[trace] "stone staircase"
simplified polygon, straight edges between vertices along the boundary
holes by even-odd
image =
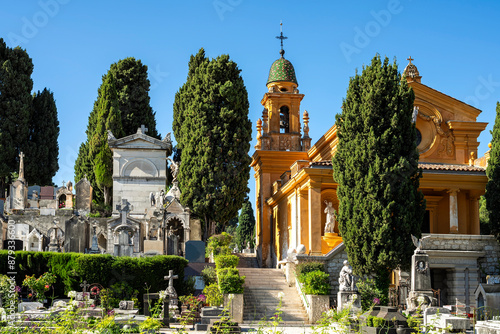
[[[279,305],[278,293],[283,291],[284,295],[282,300],[281,315],[282,321],[279,325],[294,326],[299,326],[308,323],[308,318],[297,291],[295,287],[289,287],[282,271],[278,269],[256,268],[239,268],[240,276],[246,276],[244,287],[244,305],[243,322],[246,323],[256,324],[264,318],[268,319],[274,315]]]

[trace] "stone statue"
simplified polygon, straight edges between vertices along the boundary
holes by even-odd
[[[339,277],[339,291],[355,291],[354,286],[354,278],[352,274],[352,269],[347,260],[343,261],[343,266],[340,272]]]
[[[412,115],[412,123],[416,123],[417,116],[419,111],[419,107],[418,106],[414,106],[414,107]]]
[[[150,199],[150,203],[152,207],[155,206],[156,201],[155,200],[155,196],[154,192],[150,192],[149,199]]]
[[[166,159],[171,162],[170,167],[171,173],[173,177],[173,178],[172,182],[177,181],[177,176],[179,172],[179,163],[173,161],[172,159],[168,158]]]
[[[33,190],[32,195],[32,200],[36,200],[34,201],[38,200],[38,192],[35,190]]]
[[[326,215],[325,233],[334,233],[335,226],[336,220],[335,216],[336,212],[332,205],[332,202],[328,202],[325,200],[326,207],[324,211]]]

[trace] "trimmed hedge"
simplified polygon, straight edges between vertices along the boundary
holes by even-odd
[[[301,274],[300,280],[303,284],[304,293],[310,295],[329,295],[330,293],[329,274],[318,270],[310,272]]]
[[[243,285],[245,280],[245,276],[239,276],[239,272],[238,269],[231,268],[227,268],[226,270],[222,269],[218,271],[219,287],[222,294],[229,294],[233,293],[240,294],[244,291]],[[236,270],[236,273],[235,273],[231,270]]]
[[[164,289],[168,286],[168,282],[163,279],[170,269],[180,278],[174,281],[174,287],[179,295],[183,295],[188,286],[184,281],[184,269],[189,262],[180,256],[167,256],[161,255],[143,258],[123,257],[115,257],[111,255],[72,253],[39,252],[17,251],[15,255],[16,270],[16,284],[21,286],[26,275],[34,275],[38,277],[44,273],[50,271],[58,277],[54,287],[54,296],[62,298],[71,290],[81,291],[80,283],[85,280],[90,284],[99,283],[106,288],[117,282],[125,282],[134,289],[139,290],[139,299],[142,300],[142,294],[148,292],[157,292]],[[0,272],[6,273],[14,271],[8,269],[8,250],[0,250]]]
[[[218,270],[222,268],[236,268],[239,263],[239,257],[235,255],[220,255],[215,257],[216,270],[217,269]]]
[[[295,269],[295,273],[300,282],[302,283],[304,282],[300,281],[300,275],[301,277],[303,273],[304,274],[315,271],[319,271],[326,272],[325,269],[324,264],[323,262],[315,261],[312,261],[308,262],[302,262],[297,265]]]

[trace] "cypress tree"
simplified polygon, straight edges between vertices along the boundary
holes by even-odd
[[[123,130],[125,136],[136,133],[138,128],[143,124],[148,128],[147,135],[160,139],[160,136],[157,131],[156,126],[155,113],[150,105],[150,99],[149,95],[150,83],[148,79],[147,66],[142,64],[141,60],[137,60],[132,57],[128,57],[117,62],[111,65],[109,72],[114,75],[116,88],[118,96],[118,106],[121,113],[121,118]]]
[[[187,81],[175,95],[173,131],[181,153],[181,163],[178,178],[182,193],[181,200],[183,204],[191,208],[195,214],[204,219],[205,227],[205,238],[214,231],[216,221],[223,225],[236,215],[241,206],[248,191],[249,165],[251,160],[248,154],[250,148],[251,132],[251,123],[248,117],[248,95],[236,63],[230,60],[228,55],[223,55],[211,60],[205,57],[205,51],[201,48],[197,55],[191,57]]]
[[[339,141],[333,161],[334,178],[338,184],[337,194],[339,201],[338,222],[350,263],[357,275],[376,274],[377,284],[382,291],[388,292],[389,271],[397,267],[408,268],[414,249],[410,235],[421,236],[421,226],[425,210],[423,195],[418,189],[421,172],[418,167],[419,154],[416,148],[416,130],[411,121],[413,108],[414,94],[398,71],[396,63],[390,64],[387,56],[382,63],[379,55],[373,58],[370,66],[364,67],[361,75],[357,74],[350,79],[346,97],[342,105],[342,113],[336,116],[337,133]]]
[[[111,194],[113,166],[112,153],[108,145],[108,130],[118,137],[123,137],[123,132],[121,122],[121,117],[118,105],[118,98],[114,78],[112,74],[108,74],[105,79],[101,88],[101,94],[96,105],[97,115],[95,128],[90,139],[88,149],[89,156],[92,163],[95,180],[97,186],[103,193],[104,205],[110,204]]]
[[[52,179],[59,167],[58,162],[59,145],[58,147],[59,125],[55,100],[52,92],[46,88],[41,92],[39,91],[33,95],[32,107],[29,122],[29,135],[26,152],[25,172],[26,178],[31,184],[48,185],[52,184]]]
[[[236,238],[240,249],[244,249],[249,241],[252,248],[254,244],[254,235],[255,219],[252,207],[252,205],[247,197],[244,202],[241,211],[238,221],[238,226],[236,229]]]
[[[93,197],[97,203],[103,203],[105,199],[102,189],[98,184],[94,169],[94,158],[96,157],[92,152],[91,146],[95,146],[91,142],[99,122],[101,122],[98,110],[98,104],[102,99],[102,87],[109,76],[113,76],[113,85],[116,93],[117,107],[120,112],[120,120],[121,130],[112,131],[116,138],[136,133],[138,128],[144,124],[148,129],[147,135],[157,138],[160,137],[156,129],[156,125],[155,114],[150,105],[149,91],[150,83],[147,77],[147,66],[143,65],[141,61],[134,58],[127,58],[112,64],[106,75],[102,78],[103,83],[98,90],[98,96],[93,108],[89,116],[89,120],[86,132],[87,136],[87,141],[80,146],[78,157],[75,162],[75,182],[77,182],[86,175],[93,188]],[[107,168],[101,165],[99,170],[103,172]],[[108,160],[103,155],[101,159]],[[106,175],[101,173],[101,176]]]
[[[488,166],[486,170],[486,174],[488,178],[488,182],[486,186],[486,192],[484,196],[486,201],[486,207],[489,219],[488,223],[489,227],[489,232],[497,237],[497,240],[500,240],[500,164],[500,103],[497,101],[496,112],[496,116],[494,126],[491,132],[492,136],[490,153],[490,157],[488,161]]]
[[[33,70],[33,63],[27,52],[19,47],[13,49],[6,46],[4,40],[0,38],[0,146],[0,196],[4,197],[6,185],[10,182],[11,173],[18,170],[19,153],[26,147],[29,132],[28,125],[32,100],[31,92],[33,85],[31,77]]]

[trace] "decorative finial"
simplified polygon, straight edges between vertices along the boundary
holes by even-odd
[[[283,40],[288,38],[284,36],[283,37],[282,22],[281,20],[280,23],[280,36],[276,36],[276,38],[281,40],[281,45],[280,54],[282,58],[284,58],[284,54],[285,52],[283,48]]]
[[[413,62],[411,61],[415,59],[411,58],[411,56],[408,58],[407,59],[409,62],[409,64],[413,64],[410,62]]]

